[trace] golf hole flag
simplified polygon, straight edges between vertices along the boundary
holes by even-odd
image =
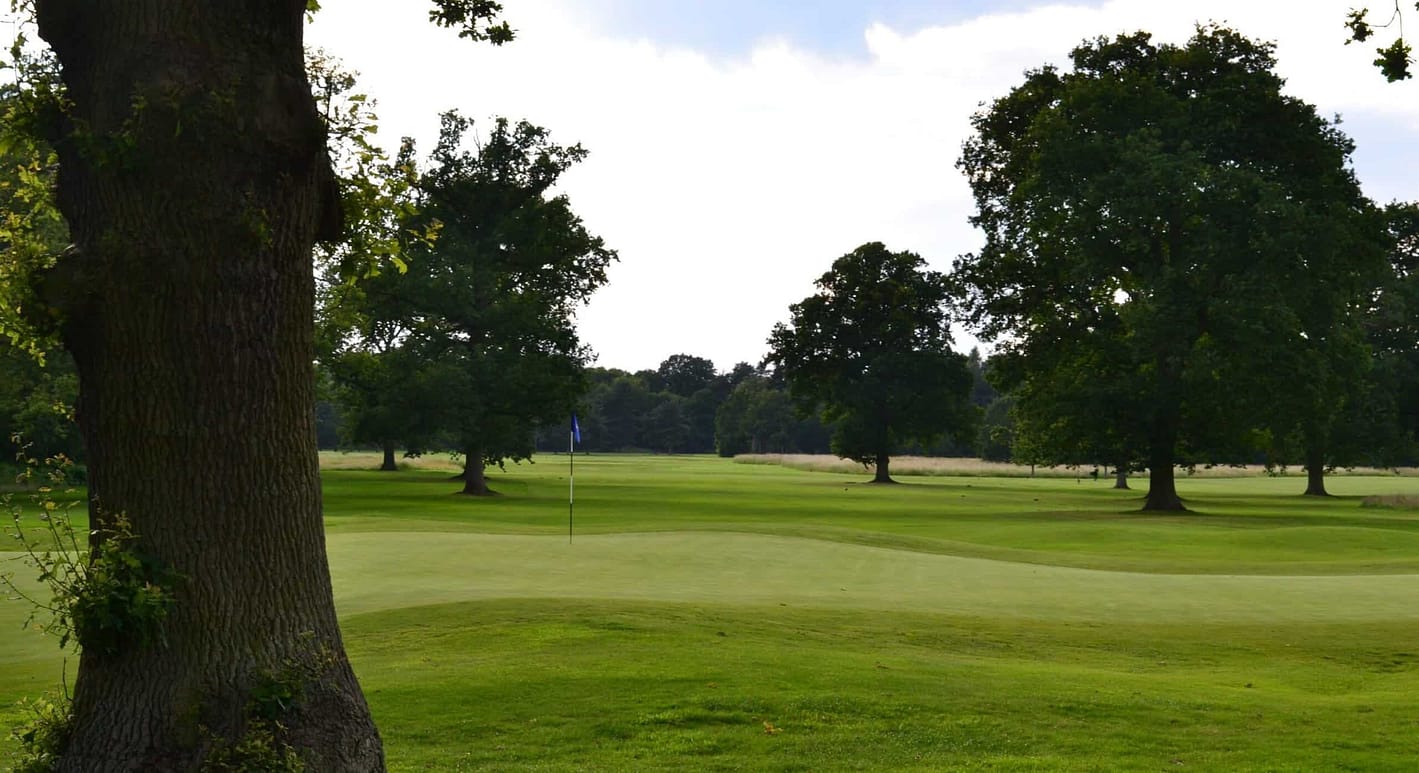
[[[581,442],[579,423],[574,412],[571,417],[571,427],[569,437],[569,523],[568,531],[569,544],[572,540],[572,536],[574,512],[574,467],[575,445]]]

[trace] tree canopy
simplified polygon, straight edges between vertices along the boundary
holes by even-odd
[[[832,449],[840,456],[875,466],[875,481],[890,482],[889,458],[904,441],[927,443],[947,432],[966,435],[972,431],[976,411],[969,401],[974,382],[964,356],[952,351],[947,314],[947,289],[941,274],[927,270],[921,256],[908,252],[891,253],[882,243],[868,243],[834,261],[832,268],[815,282],[819,292],[790,307],[790,322],[776,324],[768,341],[770,349],[766,361],[783,376],[797,405],[804,411],[821,411],[824,421],[836,423]]]
[[[307,67],[318,107],[329,133],[328,146],[338,186],[345,227],[342,240],[317,246],[317,355],[331,383],[329,393],[342,408],[344,444],[374,444],[384,450],[383,470],[396,471],[395,447],[415,452],[429,446],[438,431],[433,414],[425,409],[441,391],[426,360],[411,348],[410,327],[402,315],[395,288],[407,266],[408,245],[433,238],[434,228],[418,232],[405,225],[415,216],[417,177],[413,144],[406,140],[392,160],[373,140],[377,122],[374,100],[356,90],[356,77],[326,52],[307,52]]]
[[[1070,446],[1151,469],[1147,509],[1180,509],[1172,469],[1199,457],[1236,459],[1252,444],[1253,417],[1275,409],[1272,396],[1294,387],[1298,358],[1336,330],[1335,324],[1354,303],[1375,256],[1374,217],[1348,166],[1351,142],[1309,105],[1282,93],[1270,44],[1255,43],[1223,27],[1203,27],[1184,45],[1155,45],[1146,32],[1088,42],[1072,51],[1072,72],[1044,66],[972,119],[976,134],[966,145],[959,165],[969,177],[978,209],[973,220],[987,235],[984,249],[958,260],[954,277],[967,316],[985,338],[1000,341],[999,386],[1015,393],[1020,432],[1035,432],[1033,447],[1064,463]],[[1311,357],[1312,368],[1325,367],[1325,357]]]
[[[466,458],[465,494],[487,494],[483,465],[530,456],[536,427],[568,419],[585,386],[581,371],[590,354],[576,336],[574,313],[606,279],[606,269],[616,256],[600,238],[589,233],[565,196],[551,191],[562,174],[586,155],[581,146],[556,146],[546,130],[528,123],[496,119],[474,152],[463,147],[471,122],[455,113],[447,113],[429,168],[420,176],[415,226],[437,227],[438,238],[411,245],[407,274],[388,274],[388,290],[419,354],[438,371],[442,389],[436,412]]]

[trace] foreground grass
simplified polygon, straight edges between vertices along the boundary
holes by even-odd
[[[734,606],[502,601],[357,616],[347,622],[355,658],[389,746],[393,770],[1121,770],[1188,768],[1214,770],[1411,770],[1419,734],[1415,625],[1290,627],[1251,626],[1009,625],[990,619],[888,613],[868,615]]]
[[[494,477],[505,496],[484,501],[455,496],[446,472],[416,469],[394,474],[341,470],[325,473],[330,556],[348,648],[385,737],[393,770],[1411,770],[1419,748],[1419,517],[1410,509],[1360,507],[1363,496],[1419,494],[1414,478],[1336,478],[1333,500],[1302,500],[1295,479],[1182,480],[1193,514],[1157,517],[1138,514],[1140,492],[1114,492],[1102,481],[931,478],[896,487],[859,486],[862,477],[690,458],[578,457],[576,537],[568,544],[564,456]],[[14,723],[14,700],[57,684],[62,673],[53,643],[21,631],[19,605],[0,605],[0,723]]]
[[[721,604],[665,604],[618,601],[497,600],[367,613],[344,618],[350,651],[387,744],[390,767],[394,771],[703,770],[1160,770],[1412,770],[1419,734],[1419,677],[1414,650],[1419,624],[1219,625],[1020,623],[987,617],[855,612]]]

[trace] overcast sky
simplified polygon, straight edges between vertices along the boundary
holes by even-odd
[[[1369,195],[1380,202],[1419,198],[1419,85],[1386,83],[1371,65],[1374,46],[1343,45],[1346,2],[1297,3],[1292,0],[1114,0],[1110,2],[851,0],[505,0],[506,16],[519,38],[501,49],[467,42],[426,22],[428,1],[328,0],[309,30],[308,43],[323,47],[360,73],[361,88],[379,102],[382,144],[393,150],[403,134],[416,137],[427,152],[437,134],[437,113],[454,107],[479,121],[501,115],[546,126],[559,144],[582,143],[591,156],[563,179],[575,211],[621,255],[606,284],[578,317],[582,338],[598,352],[597,365],[630,369],[653,368],[668,355],[681,352],[711,358],[721,370],[763,357],[768,331],[838,257],[871,240],[919,253],[938,271],[979,246],[980,236],[966,223],[972,209],[966,181],[954,166],[974,111],[1020,82],[1024,71],[1047,63],[1066,65],[1068,50],[1086,38],[1144,29],[1161,41],[1183,42],[1198,21],[1223,21],[1254,38],[1274,41],[1288,91],[1343,119],[1343,129],[1357,142],[1356,171]]]

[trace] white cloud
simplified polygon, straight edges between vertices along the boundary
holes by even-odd
[[[680,351],[712,358],[721,368],[760,357],[768,331],[836,257],[871,239],[919,252],[940,270],[979,242],[966,220],[971,211],[969,192],[954,164],[978,104],[1007,92],[1028,68],[1067,61],[1067,51],[1085,38],[1147,28],[1160,40],[1182,41],[1197,20],[1227,20],[1248,36],[1279,41],[1278,55],[1292,92],[1330,112],[1378,112],[1414,127],[1419,121],[1414,87],[1386,85],[1369,64],[1369,52],[1342,45],[1341,6],[1297,10],[1294,2],[1197,0],[1187,4],[1116,0],[1096,9],[1061,5],[983,17],[949,27],[901,31],[877,24],[864,31],[867,58],[832,60],[774,39],[760,43],[750,56],[730,61],[607,34],[572,0],[525,0],[508,6],[520,39],[501,49],[467,43],[426,23],[422,3],[329,2],[310,32],[311,42],[325,46],[363,73],[362,84],[379,102],[388,146],[407,133],[431,146],[438,111],[455,106],[477,119],[500,114],[545,125],[561,143],[582,142],[591,157],[567,176],[564,187],[589,226],[622,254],[609,282],[580,317],[583,337],[602,354],[600,364],[637,369]]]

